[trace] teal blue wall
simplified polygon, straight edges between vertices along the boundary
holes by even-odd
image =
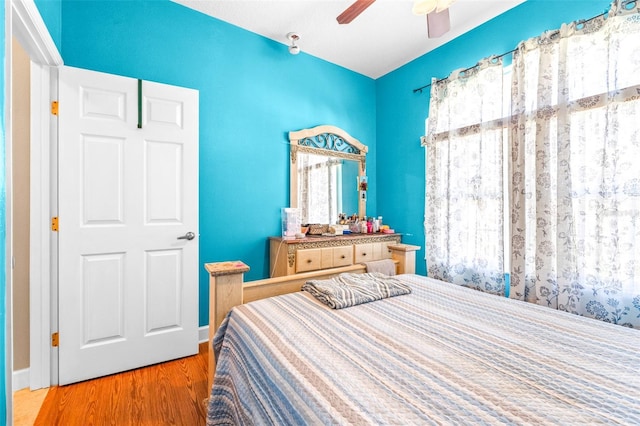
[[[238,259],[245,261],[251,268],[247,280],[268,277],[268,250],[266,236],[280,234],[280,208],[288,205],[288,158],[287,131],[322,124],[332,124],[343,128],[369,146],[368,165],[369,187],[367,208],[370,215],[381,216],[398,231],[404,233],[406,242],[424,247],[424,152],[419,143],[428,109],[429,93],[415,94],[411,90],[429,82],[432,77],[444,77],[454,69],[473,65],[481,58],[511,50],[520,41],[573,20],[590,17],[606,9],[610,2],[603,0],[531,0],[436,50],[375,81],[305,54],[290,56],[285,46],[165,0],[117,1],[37,0],[37,4],[67,65],[193,88],[200,90],[200,263]],[[208,300],[208,278],[202,268],[200,278],[200,325],[207,324]],[[426,273],[422,249],[417,256],[417,273]]]
[[[6,329],[6,256],[5,250],[6,238],[6,220],[5,211],[6,207],[5,164],[5,89],[5,17],[7,2],[3,2],[3,6],[0,7],[0,58],[3,59],[0,68],[0,177],[0,259],[2,259],[0,266],[0,345],[2,349],[0,352],[0,395],[2,402],[0,405],[0,424],[6,424],[6,380],[5,374],[7,370],[6,365],[5,349],[7,346],[6,341],[7,337],[5,333]]]
[[[422,93],[413,93],[413,89],[429,84],[432,77],[440,78],[445,77],[454,69],[471,67],[482,58],[512,50],[522,40],[537,36],[546,30],[559,28],[562,23],[589,18],[601,13],[608,8],[610,2],[605,0],[530,0],[439,48],[376,80],[377,130],[377,200],[379,213],[399,231],[406,233],[405,242],[423,247],[417,255],[416,273],[426,274],[424,255],[425,240],[424,233],[425,154],[418,138],[426,133],[424,126],[429,106],[429,88]]]
[[[58,50],[61,51],[61,10],[62,0],[34,0],[40,14],[45,22],[48,30]]]
[[[286,46],[165,0],[137,1],[66,1],[62,2],[62,57],[67,65],[198,89],[200,95],[200,263],[240,259],[252,268],[245,276],[249,280],[269,277],[267,236],[281,234],[280,209],[289,205],[289,149],[286,132],[322,124],[331,124],[341,127],[370,147],[368,162],[372,185],[376,185],[375,81],[371,79],[303,53],[295,56],[289,54]],[[200,284],[200,325],[208,324],[208,277],[201,267]],[[375,194],[370,194],[369,206],[375,206]]]

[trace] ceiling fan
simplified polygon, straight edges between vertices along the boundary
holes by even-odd
[[[415,0],[412,11],[417,15],[426,15],[427,19],[427,29],[429,38],[434,38],[439,37],[450,30],[449,6],[457,0]],[[339,24],[348,24],[361,14],[365,10],[376,0],[357,0],[336,18]]]

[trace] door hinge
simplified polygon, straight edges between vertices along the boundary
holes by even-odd
[[[51,222],[51,230],[55,232],[59,231],[58,230],[58,217],[52,217]]]
[[[60,333],[56,332],[54,333],[53,333],[51,337],[52,337],[52,347],[58,347],[59,345],[59,334]]]
[[[58,101],[52,101],[51,104],[51,111],[52,115],[58,115]]]

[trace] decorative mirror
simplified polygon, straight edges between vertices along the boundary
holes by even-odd
[[[338,127],[327,125],[289,132],[290,148],[290,206],[299,208],[302,224],[314,223],[327,224],[335,223],[340,213],[350,215],[357,212],[358,217],[366,217],[366,204],[367,180],[365,175],[367,146],[363,144]]]

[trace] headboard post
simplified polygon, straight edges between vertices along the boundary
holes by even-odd
[[[405,244],[395,244],[387,246],[392,254],[392,259],[398,262],[397,273],[400,274],[415,274],[415,266],[416,262],[415,257],[415,252],[421,248],[420,246]]]
[[[226,315],[233,307],[243,303],[243,273],[249,271],[250,267],[240,261],[227,261],[225,262],[207,263],[204,266],[210,276],[209,319],[209,348],[208,389],[211,390],[215,371],[215,358],[211,344],[214,335]]]

